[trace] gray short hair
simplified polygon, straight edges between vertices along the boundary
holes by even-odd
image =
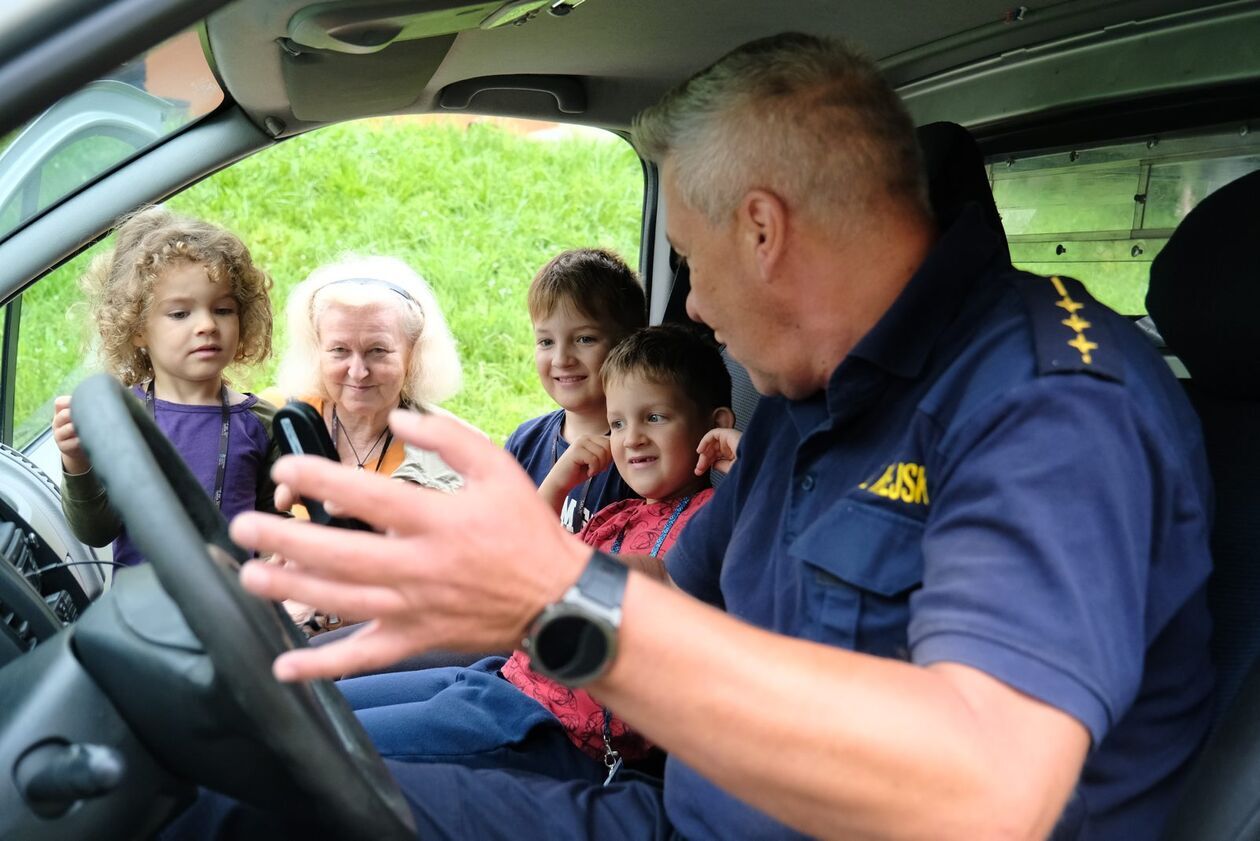
[[[929,206],[923,167],[911,117],[874,62],[841,41],[796,33],[787,33],[744,44],[666,94],[664,98],[638,115],[632,129],[633,141],[641,156],[659,164],[672,157],[677,187],[683,200],[715,224],[727,219],[748,189],[767,188],[795,207],[813,211],[820,219],[841,222],[846,214],[864,209],[879,194],[901,196],[926,213]]]
[[[286,306],[287,344],[277,372],[278,386],[285,396],[329,398],[319,375],[319,344],[316,326],[320,315],[331,305],[357,307],[384,304],[398,310],[404,331],[412,345],[407,361],[401,399],[417,407],[434,406],[457,393],[461,385],[462,373],[456,344],[430,286],[399,258],[379,257],[348,257],[317,269],[291,291]]]

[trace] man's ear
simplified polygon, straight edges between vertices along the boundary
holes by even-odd
[[[773,279],[786,249],[789,215],[786,203],[777,194],[756,187],[745,194],[737,210],[737,216],[743,245],[750,249],[762,279]]]
[[[724,428],[729,429],[734,427],[736,419],[733,410],[728,407],[723,407],[714,410],[711,417],[712,428]]]

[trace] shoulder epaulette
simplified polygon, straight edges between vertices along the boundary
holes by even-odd
[[[1024,276],[1018,280],[1031,323],[1038,374],[1083,372],[1117,381],[1123,381],[1123,369],[1120,355],[1111,335],[1104,307],[1093,298],[1079,281],[1065,276],[1040,277]]]

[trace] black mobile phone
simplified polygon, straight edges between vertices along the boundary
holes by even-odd
[[[291,400],[277,411],[273,423],[273,434],[282,453],[288,454],[321,456],[336,461],[341,461],[320,413],[310,405],[300,400]],[[356,518],[336,517],[328,514],[321,502],[302,496],[301,501],[306,508],[312,522],[342,528],[372,531],[372,526]]]

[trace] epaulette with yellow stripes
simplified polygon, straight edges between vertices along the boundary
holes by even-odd
[[[1093,298],[1079,281],[1065,276],[1040,277],[1024,276],[1019,282],[1031,322],[1037,366],[1039,374],[1082,372],[1117,381],[1124,380],[1121,358],[1112,336],[1104,307]]]

